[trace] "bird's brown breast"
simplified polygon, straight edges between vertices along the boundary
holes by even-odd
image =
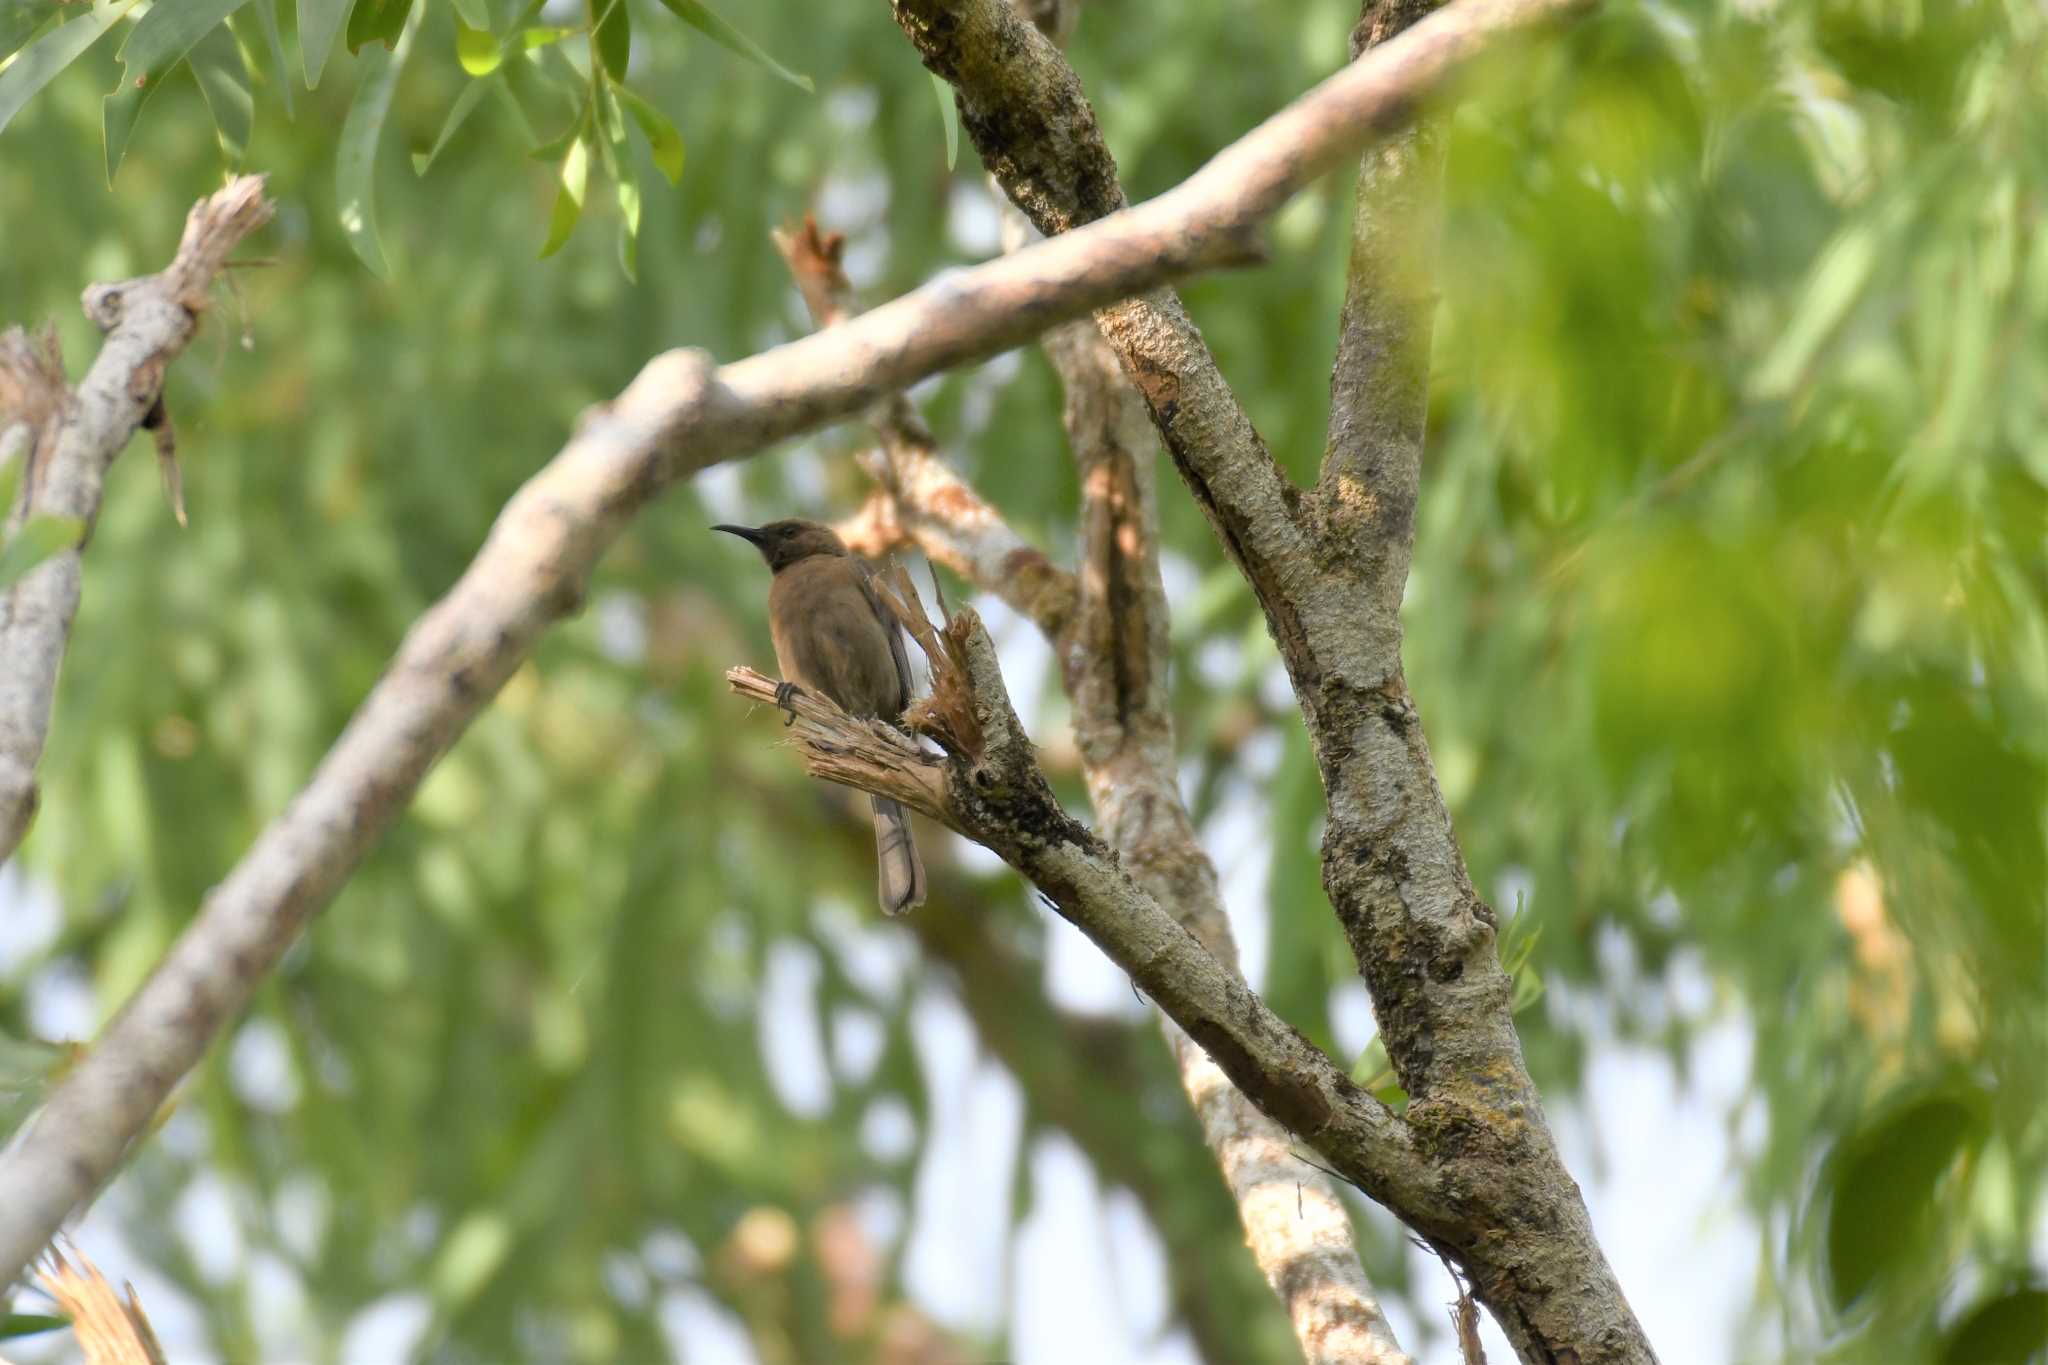
[[[886,622],[863,587],[862,567],[848,556],[820,555],[789,565],[774,576],[769,602],[771,636],[784,679],[822,692],[851,714],[896,719],[908,703],[907,688],[899,673],[891,645],[892,622]]]

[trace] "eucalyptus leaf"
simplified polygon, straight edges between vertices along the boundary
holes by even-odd
[[[940,108],[946,151],[946,165],[949,172],[956,168],[960,129],[958,109],[953,88],[945,79],[934,73],[928,73]]]
[[[394,48],[413,8],[413,0],[355,0],[347,24],[347,44],[352,55],[359,53],[363,47],[375,43],[381,44],[388,49]]]
[[[496,71],[503,59],[503,46],[498,37],[486,30],[475,28],[458,18],[456,38],[456,51],[459,64],[466,73],[473,77],[484,77]]]
[[[349,17],[352,0],[297,0],[298,32],[302,65],[307,89],[317,88],[334,45]]]
[[[43,32],[0,73],[0,133],[4,131],[19,110],[54,77],[96,42],[108,29],[132,8],[136,0],[100,0],[87,13]]]
[[[620,84],[613,89],[626,112],[634,120],[648,141],[655,166],[672,185],[679,184],[684,164],[685,152],[683,140],[674,125],[663,112],[647,100]]]
[[[380,279],[390,275],[375,222],[375,154],[396,83],[415,38],[424,1],[415,7],[392,52],[372,48],[362,56],[363,76],[343,126],[336,164],[337,203],[340,224],[358,258]]]
[[[588,0],[593,26],[592,46],[593,58],[614,81],[624,79],[630,57],[631,38],[629,9],[625,0]]]
[[[620,213],[619,242],[619,258],[627,279],[637,281],[638,244],[641,222],[642,204],[638,173],[629,154],[618,157],[614,171],[616,197]]]
[[[258,17],[274,69],[273,79],[283,104],[287,121],[295,119],[294,96],[294,83],[290,75],[277,13],[278,0],[256,0],[251,7]]]
[[[551,217],[547,238],[540,253],[542,260],[552,255],[566,243],[580,220],[587,188],[589,143],[579,136],[570,145],[561,165],[558,191]]]
[[[815,91],[811,77],[794,72],[768,54],[758,43],[734,27],[700,0],[662,0],[663,4],[681,19],[727,49],[763,67],[784,80],[810,93]]]
[[[412,162],[416,175],[425,175],[456,133],[461,128],[482,98],[493,88],[501,88],[501,84],[493,76],[467,82],[449,111],[429,151],[423,154],[414,153]]]
[[[245,158],[253,121],[253,97],[249,74],[240,47],[225,24],[202,38],[187,58],[213,119],[219,143],[231,168],[240,168]],[[260,6],[268,0],[256,0]]]

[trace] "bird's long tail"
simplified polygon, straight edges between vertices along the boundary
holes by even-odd
[[[890,798],[873,797],[873,820],[877,845],[879,902],[884,912],[890,915],[902,914],[923,903],[926,895],[926,876],[914,843],[907,813],[899,803]]]

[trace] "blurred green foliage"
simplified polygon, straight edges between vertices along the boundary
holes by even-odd
[[[2019,1360],[2040,1346],[2048,1032],[2048,19],[2024,1],[1786,0],[1776,5],[1616,4],[1555,41],[1523,40],[1471,80],[1451,127],[1437,356],[1406,661],[1476,882],[1532,928],[1524,971],[1549,988],[1518,1017],[1539,1083],[1561,1105],[1614,1034],[1670,1051],[1730,1016],[1748,1029],[1762,1137],[1729,1140],[1764,1252],[1744,1358]],[[0,0],[0,82],[0,320],[57,319],[74,374],[93,352],[76,291],[165,260],[184,208],[234,162],[268,173],[282,212],[169,382],[194,525],[176,530],[142,456],[118,466],[97,528],[25,864],[55,887],[62,917],[0,976],[10,1127],[51,1068],[35,1023],[55,980],[83,977],[102,1018],[132,988],[255,834],[303,782],[416,615],[455,579],[508,494],[651,353],[687,343],[732,359],[805,330],[766,229],[810,207],[848,236],[855,279],[875,299],[995,249],[975,166],[957,168],[927,79],[879,6],[751,6],[738,33],[695,4],[257,3],[170,31],[173,9]],[[660,1356],[656,1292],[620,1293],[614,1268],[677,1232],[703,1254],[687,1275],[736,1312],[768,1359],[866,1358],[886,1315],[838,1331],[825,1218],[882,1190],[912,1197],[915,1157],[861,1139],[879,1104],[935,1113],[909,1023],[919,993],[975,979],[957,943],[904,974],[872,968],[901,932],[864,923],[869,856],[841,801],[802,782],[764,719],[735,716],[719,671],[767,657],[758,567],[701,532],[707,521],[851,508],[857,433],[833,433],[702,479],[628,534],[578,617],[506,689],[186,1093],[179,1112],[109,1199],[134,1246],[192,1294],[214,1347],[231,1359],[280,1354],[276,1306],[247,1262],[210,1273],[170,1216],[201,1182],[225,1180],[242,1240],[304,1284],[300,1352],[332,1359],[351,1317],[382,1294],[426,1293],[435,1359]],[[1316,775],[1256,611],[1164,468],[1181,740],[1202,815],[1251,808],[1271,829],[1269,998],[1320,1043],[1337,1045],[1331,993],[1354,975],[1319,885]],[[1170,22],[1110,2],[1086,11],[1073,50],[1135,198],[1167,187],[1338,60],[1354,11],[1193,6]],[[1320,450],[1350,197],[1334,182],[1289,206],[1266,268],[1189,284],[1188,302],[1275,451],[1304,479]],[[1071,550],[1073,496],[1050,372],[1034,354],[940,380],[920,394],[949,451],[1021,529],[1058,555]],[[970,861],[947,873],[955,915],[1028,970],[970,1010],[989,1050],[1023,1070],[1060,1035],[1039,1001],[1044,922],[1016,881]],[[1203,1341],[1258,1359],[1286,1350],[1286,1326],[1257,1296],[1217,1189],[1138,1190],[1171,1240],[1177,1293],[1252,1305]],[[1116,1133],[1163,1162],[1195,1140],[1154,1035],[1118,1019],[1103,1025],[1145,1068],[1128,1095],[1027,1074],[1027,1127]],[[870,1020],[885,1042],[800,1114],[771,1082],[757,1007],[777,951],[806,953],[827,1055]],[[795,1217],[803,1253],[763,1262],[742,1232],[761,1209]],[[1399,1296],[1407,1267],[1397,1230],[1367,1222],[1368,1260]],[[255,1084],[235,1059],[281,1042],[283,1083]],[[1712,983],[1706,1005],[1675,1004],[1684,973]],[[1687,1271],[1620,1265],[1623,1282]]]

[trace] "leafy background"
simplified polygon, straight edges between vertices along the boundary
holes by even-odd
[[[1620,1272],[1668,1359],[2017,1360],[2042,1350],[2048,845],[2048,24],[2028,3],[1782,3],[1613,5],[1559,41],[1524,40],[1474,79],[1451,124],[1441,319],[1406,661],[1475,880],[1530,940],[1523,1038]],[[202,1071],[80,1235],[85,1250],[134,1278],[180,1358],[690,1359],[1055,1358],[1069,1316],[1132,1357],[1284,1359],[1288,1331],[1249,1269],[1154,1032],[1125,988],[986,856],[928,837],[938,895],[909,928],[873,922],[864,827],[721,695],[724,666],[767,658],[759,566],[704,524],[852,508],[858,433],[835,432],[697,480],[627,535],[583,613],[520,673]],[[193,527],[178,531],[140,454],[113,476],[46,761],[43,815],[0,896],[0,1122],[13,1126],[312,768],[414,617],[460,572],[504,498],[649,354],[686,343],[731,359],[805,330],[767,228],[809,208],[849,235],[854,278],[875,299],[996,249],[989,197],[880,6],[736,7],[744,38],[689,0],[514,8],[499,1],[0,4],[0,319],[56,319],[74,373],[92,354],[76,291],[164,261],[185,208],[234,163],[267,172],[282,212],[170,380]],[[1264,991],[1317,1041],[1369,1063],[1370,1016],[1319,887],[1314,769],[1257,612],[1163,469],[1185,773]],[[1086,9],[1073,49],[1134,196],[1158,192],[1334,64],[1354,11],[1196,6],[1165,16],[1111,0]],[[1267,267],[1189,285],[1189,304],[1274,449],[1304,478],[1320,451],[1350,196],[1334,181],[1287,208]],[[1027,351],[920,389],[948,450],[1028,535],[1070,552],[1074,497],[1048,368]],[[1360,1236],[1412,1350],[1448,1350],[1444,1279],[1363,1203]],[[1050,660],[1012,623],[1007,668],[1055,767],[1081,800]],[[26,1360],[69,1349],[46,1335],[9,1343]]]

